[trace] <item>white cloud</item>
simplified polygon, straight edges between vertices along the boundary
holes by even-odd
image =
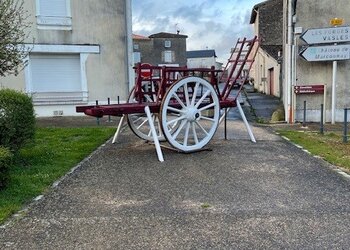
[[[133,32],[137,34],[148,36],[155,33],[164,32],[176,33],[176,29],[180,29],[181,34],[188,34],[187,45],[187,50],[210,49],[215,49],[220,62],[226,62],[231,48],[239,37],[252,37],[252,28],[249,22],[251,11],[254,5],[263,0],[209,0],[202,1],[198,0],[178,0],[174,1],[152,0],[133,0]]]

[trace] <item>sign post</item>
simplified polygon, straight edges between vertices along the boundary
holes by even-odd
[[[334,18],[329,21],[334,27],[321,28],[311,29],[306,30],[300,37],[303,40],[308,44],[329,44],[333,43],[333,45],[321,46],[313,46],[308,48],[301,52],[301,56],[308,61],[333,61],[332,88],[332,106],[331,123],[335,125],[336,99],[336,93],[337,71],[337,60],[350,60],[350,45],[337,45],[340,43],[350,42],[350,26],[336,27],[339,25],[343,25],[344,19]]]

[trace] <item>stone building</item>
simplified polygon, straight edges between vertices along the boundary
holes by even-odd
[[[186,51],[186,42],[187,36],[185,35],[169,33],[161,32],[162,33],[153,34],[148,37],[141,36],[137,35],[133,35],[133,47],[135,63],[139,62],[144,63],[148,63],[152,65],[184,66],[185,66],[187,62]]]
[[[190,68],[209,68],[213,66],[217,69],[222,69],[222,63],[217,62],[216,60],[217,56],[216,55],[215,50],[209,49],[207,50],[199,50],[187,51],[187,67]]]
[[[126,100],[129,90],[129,85],[133,85],[132,80],[132,60],[131,17],[131,0],[104,1],[85,0],[25,0],[24,7],[30,16],[29,20],[32,24],[28,31],[30,35],[27,41],[31,51],[28,57],[28,66],[17,76],[11,76],[0,79],[0,86],[11,88],[25,92],[32,96],[37,116],[70,115],[78,115],[75,111],[75,105],[93,104],[97,100],[107,102],[108,97],[115,102],[120,95],[121,100]]]
[[[254,86],[259,92],[280,97],[281,96],[282,88],[280,59],[282,51],[283,37],[282,38],[283,30],[283,0],[269,0],[258,4],[253,7],[250,20],[250,24],[254,25],[254,34],[260,38],[260,46],[252,69],[250,75],[254,80]]]
[[[284,51],[283,57],[284,67],[284,87],[285,91],[283,99],[285,103],[287,122],[303,121],[303,111],[304,101],[306,101],[306,121],[320,122],[321,113],[321,104],[325,105],[325,114],[327,122],[340,122],[344,120],[344,107],[350,108],[350,85],[349,80],[350,64],[350,60],[341,60],[337,61],[337,69],[333,71],[333,62],[330,60],[320,61],[306,60],[300,56],[302,50],[308,47],[318,47],[328,45],[333,46],[332,39],[335,36],[340,34],[333,34],[331,22],[335,17],[345,21],[337,25],[343,26],[342,30],[345,32],[350,32],[349,24],[350,18],[350,6],[348,0],[335,0],[331,1],[321,0],[316,1],[310,0],[297,1],[295,0],[284,0],[284,33],[283,37]],[[329,44],[307,44],[301,39],[302,33],[310,29],[320,29],[332,36]],[[325,85],[326,96],[324,104],[324,94],[304,94],[296,95],[294,92],[294,86],[309,86],[311,85]],[[346,44],[350,47],[350,43],[345,41],[337,45]],[[336,73],[336,79],[333,78],[333,72]]]

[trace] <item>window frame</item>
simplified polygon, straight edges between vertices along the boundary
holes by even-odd
[[[167,63],[172,63],[174,60],[173,55],[173,51],[167,50],[163,52],[164,54],[164,62]],[[171,61],[167,60],[167,56],[165,55],[170,55],[170,60]]]
[[[79,55],[80,63],[80,81],[81,87],[80,91],[76,92],[67,92],[67,94],[74,97],[73,100],[67,100],[67,95],[61,93],[64,92],[45,92],[41,93],[33,91],[32,75],[31,62],[30,57],[30,53],[25,60],[29,63],[25,69],[25,74],[26,92],[33,96],[33,102],[38,105],[42,104],[45,105],[49,103],[52,104],[59,104],[63,103],[67,104],[74,103],[88,102],[88,89],[87,78],[86,63],[87,59],[90,54],[100,54],[100,45],[46,45],[40,44],[32,45],[28,44],[25,46],[32,48],[31,53],[36,54],[75,54]]]
[[[47,16],[41,15],[41,9],[40,0],[36,0],[36,10],[37,28],[40,29],[61,30],[72,30],[72,26],[71,5],[71,0],[61,0],[66,2],[66,16]]]
[[[171,41],[169,40],[165,40],[164,43],[164,47],[167,48],[171,48]]]

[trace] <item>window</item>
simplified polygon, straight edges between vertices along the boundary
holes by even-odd
[[[70,9],[70,0],[36,0],[37,16],[37,23],[39,29],[50,29],[71,30],[72,28],[72,23]]]
[[[134,43],[134,45],[133,46],[135,50],[138,50],[139,48],[139,44]]]
[[[51,54],[32,54],[30,58],[32,82],[32,92],[74,92],[81,91],[80,70],[80,61],[79,54],[65,55]]]
[[[164,58],[164,60],[163,61],[167,63],[169,63],[173,62],[173,52],[171,51],[165,51],[163,52]]]
[[[26,45],[32,49],[28,57],[28,65],[25,69],[25,73],[26,89],[27,93],[31,94],[36,105],[45,104],[72,104],[76,103],[87,102],[88,98],[86,63],[89,54],[101,53],[98,45],[56,45],[36,44],[34,45]]]
[[[170,48],[171,46],[171,41],[167,40],[164,42],[164,45],[166,48]]]
[[[133,52],[134,65],[135,64],[141,62],[141,53],[139,52]]]
[[[70,102],[81,101],[83,100],[83,96],[81,80],[81,66],[79,54],[59,55],[61,54],[31,54],[29,57],[30,69],[31,93],[33,93],[33,98],[34,102]]]

